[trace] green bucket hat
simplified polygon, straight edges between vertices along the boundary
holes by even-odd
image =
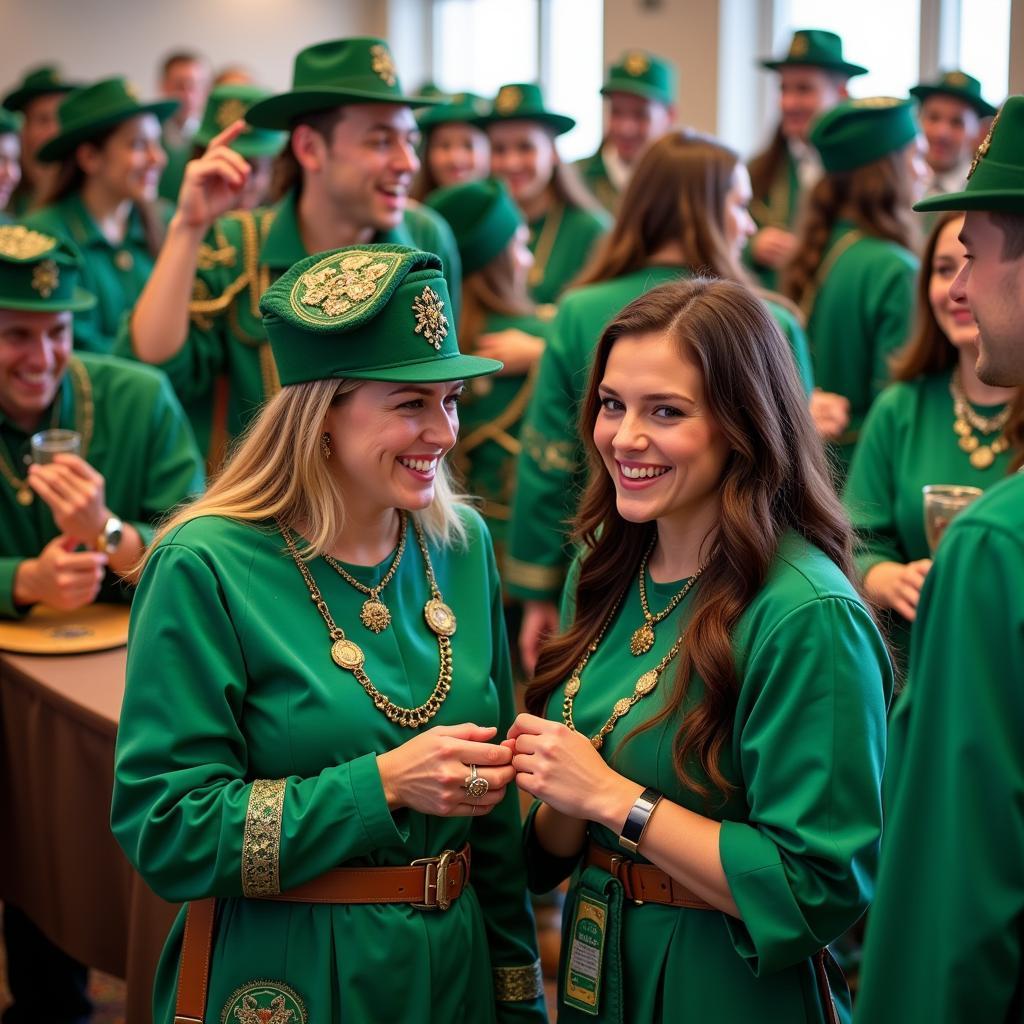
[[[82,262],[78,253],[66,240],[18,225],[0,225],[0,309],[40,312],[85,311],[96,305],[95,297],[77,285]]]
[[[61,79],[58,69],[53,66],[42,66],[28,72],[18,86],[3,99],[3,107],[12,111],[21,111],[32,100],[41,96],[57,93],[67,93],[81,87],[79,83],[73,83]]]
[[[522,214],[503,183],[491,178],[479,181],[464,183],[437,190],[426,199],[426,204],[442,215],[451,227],[458,247],[463,274],[468,275],[485,266],[506,247],[524,221]]]
[[[575,120],[569,116],[555,113],[546,108],[541,87],[534,83],[513,83],[502,86],[495,98],[492,112],[480,120],[481,125],[488,125],[519,120],[526,120],[538,122],[552,129],[555,135],[561,135],[571,130],[576,124]]]
[[[818,149],[825,171],[829,173],[849,171],[873,162],[909,144],[917,136],[918,128],[912,100],[890,97],[870,97],[844,101],[820,117],[811,129],[810,142]]]
[[[849,62],[843,58],[841,38],[835,33],[819,29],[802,29],[795,31],[787,54],[784,58],[773,60],[768,59],[760,61],[762,67],[772,70],[793,66],[809,66],[842,73],[849,77],[866,74],[868,69],[860,65]]]
[[[251,85],[235,84],[215,87],[208,98],[201,124],[193,140],[199,146],[207,146],[213,138],[238,119],[245,118],[248,110],[255,103],[270,95],[268,91]],[[230,148],[247,158],[275,156],[281,151],[287,139],[287,133],[253,128],[247,124],[246,130],[231,143]]]
[[[610,67],[600,92],[604,96],[617,92],[635,95],[671,106],[677,101],[678,75],[674,65],[646,51],[634,50],[628,52],[615,64]]]
[[[922,102],[932,95],[947,95],[960,100],[971,106],[980,117],[994,116],[997,108],[985,100],[981,95],[981,84],[977,79],[959,70],[944,72],[936,81],[920,84],[910,89],[910,94]]]
[[[287,130],[298,116],[353,103],[389,103],[416,107],[434,105],[440,99],[404,94],[390,49],[384,40],[373,37],[358,37],[325,42],[303,49],[295,58],[292,91],[263,99],[250,108],[247,119],[252,126],[268,129]]]
[[[984,139],[977,150],[968,173],[965,188],[959,192],[929,197],[916,203],[914,209],[921,212],[952,210],[957,211],[981,210],[1024,214],[1024,96],[1016,95],[1008,98],[996,115]]]
[[[329,378],[428,383],[480,376],[501,370],[501,362],[460,353],[454,326],[444,311],[452,309],[439,257],[394,243],[353,246],[309,256],[293,265],[261,298],[260,307],[282,386]]]
[[[58,161],[73,153],[76,147],[120,123],[141,114],[154,114],[162,123],[180,106],[177,100],[166,100],[142,103],[124,77],[111,77],[72,92],[61,104],[59,109],[60,133],[40,148],[36,157],[43,162]]]
[[[7,134],[20,134],[22,121],[21,116],[0,106],[0,135]]]
[[[483,121],[491,112],[491,104],[487,99],[472,93],[460,93],[446,98],[437,105],[426,109],[417,114],[417,122],[420,128],[426,131],[441,124],[458,123],[467,123],[480,127]]]

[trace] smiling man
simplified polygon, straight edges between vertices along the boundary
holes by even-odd
[[[407,197],[419,163],[416,151],[419,135],[411,107],[433,102],[404,94],[387,43],[374,37],[321,42],[296,56],[293,89],[253,105],[245,116],[251,126],[292,132],[278,171],[282,196],[273,207],[230,212],[249,172],[247,163],[228,146],[244,128],[236,121],[212,141],[204,157],[189,164],[161,255],[117,350],[165,368],[188,411],[198,438],[212,468],[220,462],[226,444],[280,385],[258,310],[259,297],[284,270],[309,254],[358,243],[385,242],[410,245],[440,256],[455,306],[461,275],[457,251],[450,229],[438,215]],[[451,320],[458,309],[444,311]]]

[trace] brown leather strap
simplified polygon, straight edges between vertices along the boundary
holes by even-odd
[[[636,903],[648,902],[704,910],[716,909],[711,905],[656,866],[651,864],[642,864],[614,853],[591,840],[587,849],[586,866],[595,865],[608,872],[622,884],[625,898]]]
[[[827,947],[824,947],[813,956],[815,976],[819,995],[825,1015],[825,1024],[841,1024],[835,1002],[832,993],[826,967],[830,962],[841,974],[841,969],[832,956]]]
[[[205,1012],[210,960],[212,949],[216,902],[214,897],[190,902],[188,906],[181,953],[177,997],[173,1024],[204,1024]]]

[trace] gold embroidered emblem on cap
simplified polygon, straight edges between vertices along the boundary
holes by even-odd
[[[623,67],[628,74],[635,77],[643,75],[649,70],[650,66],[649,62],[645,54],[638,52],[632,52],[627,55],[623,63]]]
[[[851,107],[862,109],[886,109],[898,106],[906,101],[893,97],[875,96],[861,98],[851,101]]]
[[[56,239],[51,236],[26,228],[21,225],[0,226],[0,255],[25,260],[31,260],[52,249],[57,243]]]
[[[791,45],[789,55],[791,57],[800,57],[805,55],[809,48],[809,43],[807,37],[802,33],[798,33],[794,35]]]
[[[444,307],[444,302],[430,286],[425,286],[423,292],[414,300],[412,308],[416,318],[415,333],[422,335],[436,350],[440,350],[442,342],[448,334],[448,320],[443,311]]]
[[[499,114],[506,115],[512,113],[520,107],[523,98],[521,90],[514,86],[504,86],[499,92],[495,102],[495,108]]]
[[[127,96],[134,102],[139,103],[140,101],[140,96],[135,86],[131,83],[126,83],[124,88]]]
[[[389,86],[394,86],[397,81],[397,69],[388,48],[378,43],[370,48],[372,70]]]
[[[964,73],[957,71],[947,73],[944,77],[944,82],[949,85],[956,86],[965,86],[967,83],[967,77]]]
[[[975,172],[980,162],[988,153],[990,148],[994,130],[1003,111],[1000,109],[996,114],[991,123],[987,133],[978,148],[973,158],[967,174],[967,180],[969,180]]]
[[[215,121],[219,128],[225,129],[239,119],[244,119],[247,109],[246,103],[236,98],[225,99],[218,107],[215,116]],[[250,130],[248,125],[245,130]]]
[[[331,257],[302,274],[292,291],[291,304],[292,310],[310,322],[318,322],[301,307],[318,308],[328,317],[339,317],[368,302],[378,291],[381,281],[399,262],[393,257],[365,252],[355,252],[338,259]],[[297,294],[300,289],[304,289],[300,299]]]
[[[46,260],[36,265],[33,269],[31,284],[32,288],[44,299],[49,298],[59,285],[59,270],[57,264],[51,260]]]

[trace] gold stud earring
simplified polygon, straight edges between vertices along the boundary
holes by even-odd
[[[330,458],[333,450],[331,444],[331,435],[324,431],[321,435],[319,442],[320,451],[321,455],[325,460]]]

